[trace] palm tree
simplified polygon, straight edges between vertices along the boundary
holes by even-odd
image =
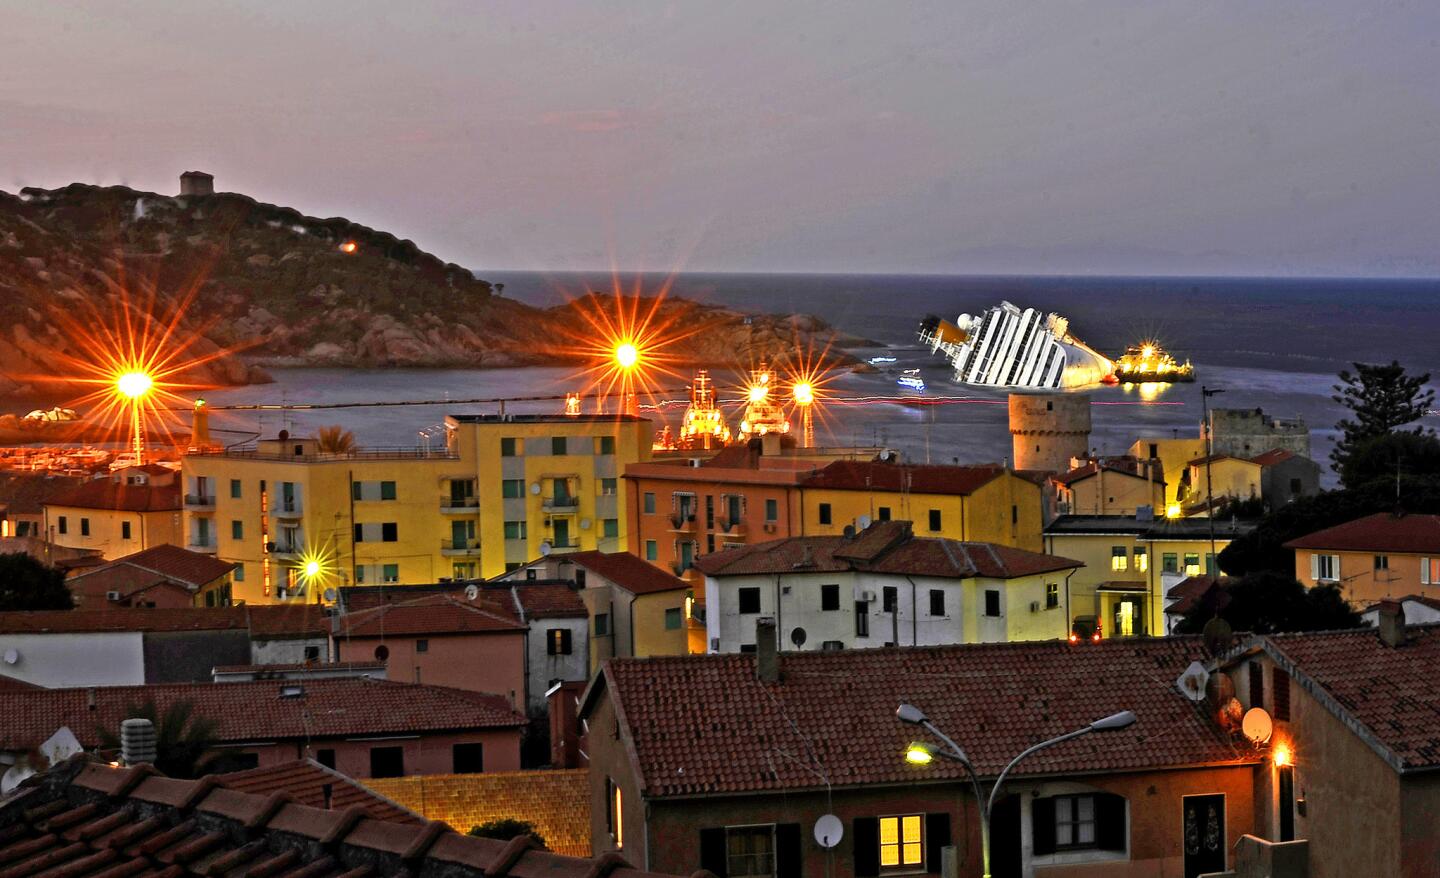
[[[344,455],[354,453],[358,447],[353,433],[336,424],[319,428],[316,435],[318,451],[326,454]]]
[[[211,719],[194,715],[194,704],[186,700],[177,701],[169,705],[161,716],[153,699],[138,705],[132,703],[125,708],[124,717],[149,719],[156,731],[156,751],[155,768],[169,777],[189,779],[199,776],[216,755],[212,750],[217,741],[217,724]],[[101,727],[98,731],[102,749],[119,751],[121,745],[119,730]]]

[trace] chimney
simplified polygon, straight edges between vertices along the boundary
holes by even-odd
[[[126,767],[144,763],[154,764],[157,756],[157,735],[151,720],[140,718],[132,718],[122,721],[120,730],[121,746],[120,760]]]
[[[760,617],[756,624],[756,673],[761,682],[774,683],[780,681],[780,664],[777,639],[777,627],[774,617]]]
[[[1387,599],[1381,601],[1378,608],[1378,621],[1377,626],[1380,639],[1387,646],[1394,648],[1403,645],[1406,639],[1406,632],[1403,606],[1399,601]]]
[[[761,441],[761,452],[763,456],[772,457],[778,456],[781,452],[781,435],[777,433],[765,433],[760,437]]]

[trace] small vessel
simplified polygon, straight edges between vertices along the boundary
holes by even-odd
[[[1194,367],[1188,360],[1183,363],[1177,362],[1156,340],[1151,339],[1129,347],[1115,362],[1114,375],[1117,380],[1125,383],[1194,382]]]
[[[918,391],[924,391],[926,387],[925,381],[919,375],[911,374],[903,374],[896,379],[896,384]]]
[[[869,358],[868,363],[876,366],[893,364],[893,363],[897,362],[897,358],[892,356],[877,356]]]
[[[997,387],[1052,389],[1092,386],[1113,372],[1113,363],[1070,333],[1067,319],[1055,313],[1047,314],[1032,308],[1022,310],[1007,300],[979,315],[961,314],[953,323],[932,315],[921,324],[919,338],[935,352],[943,352],[954,368],[954,380],[959,383]]]

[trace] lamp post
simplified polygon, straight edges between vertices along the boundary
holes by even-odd
[[[990,865],[990,817],[996,797],[1010,771],[1027,756],[1060,743],[1094,732],[1120,730],[1133,724],[1136,720],[1135,712],[1126,710],[1095,721],[1086,726],[1031,746],[1012,759],[997,777],[988,797],[983,797],[979,779],[968,757],[960,746],[931,722],[922,710],[912,705],[903,703],[897,708],[896,717],[902,722],[920,726],[941,741],[948,749],[941,749],[924,742],[912,742],[906,750],[906,760],[914,764],[928,764],[937,756],[961,763],[972,782],[981,819],[982,862],[984,878],[991,878]]]
[[[1225,392],[1223,388],[1210,388],[1202,385],[1202,414],[1206,443],[1206,453],[1205,457],[1207,498],[1207,516],[1209,527],[1210,551],[1206,574],[1214,576],[1214,571],[1208,568],[1212,566],[1219,567],[1216,563],[1216,542],[1214,520],[1213,489],[1211,475],[1211,470],[1213,453],[1212,428],[1208,415],[1208,399],[1214,395]]]
[[[141,411],[144,399],[152,390],[153,380],[149,374],[139,369],[125,372],[115,379],[115,388],[119,395],[129,400],[130,411],[132,422],[132,450],[135,466],[143,465],[144,440],[144,431]]]

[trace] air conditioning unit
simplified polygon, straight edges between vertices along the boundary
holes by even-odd
[[[106,599],[110,601],[117,601],[121,600],[122,596],[121,592],[117,591],[106,591]]]
[[[764,526],[764,531],[767,533],[775,533],[777,529],[776,523],[771,522],[767,522]]]
[[[854,599],[858,602],[874,602],[877,596],[873,590],[867,589],[856,588],[854,592]]]
[[[1031,613],[1038,613],[1041,608],[1040,602],[1036,601],[1031,601],[1029,607]]]

